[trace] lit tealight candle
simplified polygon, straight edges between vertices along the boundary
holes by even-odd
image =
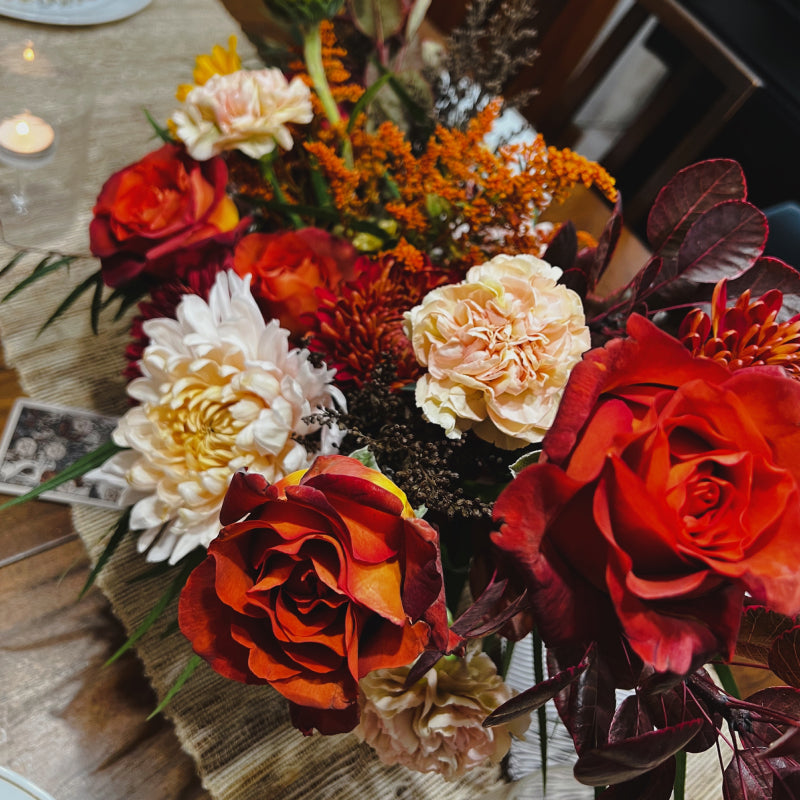
[[[0,147],[15,155],[28,156],[43,155],[53,144],[55,135],[53,127],[42,119],[26,111],[13,117],[3,120],[0,124]]]

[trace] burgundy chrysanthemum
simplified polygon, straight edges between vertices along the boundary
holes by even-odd
[[[431,289],[453,280],[453,276],[431,266],[420,271],[409,272],[393,258],[387,257],[376,263],[362,258],[356,265],[357,278],[339,286],[337,293],[319,288],[320,306],[312,318],[309,349],[322,355],[327,365],[337,369],[336,382],[354,381],[359,387],[369,379],[376,367],[388,356],[396,369],[395,388],[411,383],[421,375],[422,369],[415,358],[409,341],[403,331],[403,314],[421,301]]]

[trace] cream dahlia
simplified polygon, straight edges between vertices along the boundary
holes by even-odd
[[[383,762],[390,765],[401,764],[420,772],[437,772],[448,780],[456,779],[470,769],[488,761],[498,764],[510,748],[512,734],[522,737],[529,724],[529,716],[518,717],[510,723],[484,728],[481,724],[488,714],[512,697],[512,692],[498,675],[493,661],[484,653],[471,649],[464,658],[444,657],[413,686],[405,687],[409,667],[373,671],[360,680],[361,721],[354,732],[374,749]]]
[[[227,150],[237,149],[255,159],[273,151],[277,145],[288,151],[294,143],[287,124],[306,124],[312,121],[313,115],[309,88],[297,76],[289,82],[279,69],[272,68],[254,71],[240,70],[231,74],[213,76],[206,83],[191,90],[184,101],[184,106],[172,115],[178,138],[183,141],[190,155],[197,160],[204,161]]]
[[[289,348],[287,331],[274,320],[266,324],[250,292],[248,280],[226,271],[218,275],[207,302],[195,295],[185,295],[176,310],[177,319],[159,318],[146,321],[143,328],[151,343],[145,348],[140,364],[142,376],[128,384],[128,394],[140,403],[124,414],[113,435],[115,443],[131,449],[116,455],[101,470],[110,481],[123,474],[135,500],[130,521],[131,530],[140,530],[139,546],[153,562],[169,559],[173,564],[195,547],[206,546],[218,535],[220,506],[234,472],[243,468],[258,472],[272,482],[309,465],[315,455],[335,452],[342,433],[302,421],[318,409],[344,406],[344,397],[331,382],[335,371],[313,366],[306,350]],[[295,437],[319,433],[320,449],[311,455]]]
[[[481,438],[505,449],[515,449],[541,440],[553,421],[569,374],[591,343],[579,295],[557,283],[561,270],[531,255],[499,256],[469,270],[464,281],[431,290],[421,304],[405,313],[404,327],[418,361],[428,370],[416,384],[416,402],[428,420],[442,426],[449,438],[458,438],[470,428]]]

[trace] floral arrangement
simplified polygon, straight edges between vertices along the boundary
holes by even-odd
[[[686,168],[661,191],[647,222],[652,257],[626,286],[603,298],[596,291],[621,232],[623,207],[610,177],[600,166],[532,135],[520,143],[488,143],[504,102],[493,95],[466,108],[460,93],[448,105],[446,88],[469,86],[442,66],[415,73],[398,67],[411,50],[427,4],[398,2],[388,30],[334,0],[268,1],[268,8],[293,33],[292,47],[258,71],[243,69],[233,40],[198,58],[193,83],[178,88],[179,107],[159,133],[164,144],[108,179],[97,199],[89,238],[101,269],[73,290],[47,322],[91,291],[93,318],[116,302],[120,315],[138,303],[127,352],[130,406],[109,443],[61,478],[86,470],[124,489],[125,510],[106,553],[131,534],[148,560],[179,565],[179,625],[197,654],[180,681],[202,660],[230,680],[271,686],[287,699],[293,724],[305,734],[355,731],[385,762],[455,778],[487,760],[500,763],[537,714],[547,759],[543,705],[552,699],[577,749],[575,777],[610,797],[682,797],[683,754],[726,744],[733,754],[722,775],[726,799],[790,796],[798,778],[800,558],[800,382],[800,277],[791,266],[763,256],[767,220],[750,202],[739,165],[720,159]],[[540,214],[581,184],[594,186],[615,204],[599,242],[570,225],[541,224]],[[772,669],[787,685],[740,699],[727,665],[739,659]],[[531,634],[537,655],[532,688],[515,696],[503,680],[515,642]],[[41,261],[31,279],[44,278],[68,259]]]

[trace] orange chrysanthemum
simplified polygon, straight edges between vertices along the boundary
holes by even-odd
[[[727,307],[727,287],[724,279],[716,285],[713,293],[710,316],[699,309],[694,309],[684,320],[679,331],[679,338],[696,357],[711,359],[733,370],[757,365],[779,365],[793,378],[800,379],[800,315],[785,322],[777,322],[777,316],[784,300],[780,290],[772,289],[752,303],[749,290],[745,291],[733,306]]]
[[[418,304],[431,289],[452,280],[452,276],[428,265],[427,269],[410,272],[403,263],[388,257],[374,262],[365,258],[356,263],[356,269],[361,271],[356,279],[339,287],[336,293],[321,289],[317,289],[320,302],[312,330],[309,350],[322,354],[327,365],[337,369],[336,382],[354,381],[360,387],[386,357],[391,358],[396,378],[394,388],[399,388],[416,380],[422,372],[402,327],[404,312]]]

